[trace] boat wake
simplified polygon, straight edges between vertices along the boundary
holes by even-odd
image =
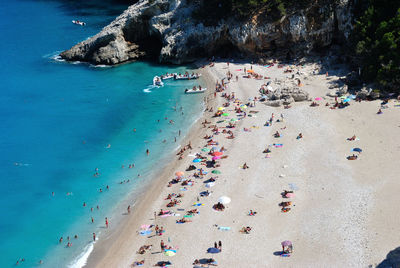
[[[143,89],[143,92],[147,93],[151,93],[152,92],[151,89],[158,88],[159,88],[159,86],[149,85],[147,88]]]

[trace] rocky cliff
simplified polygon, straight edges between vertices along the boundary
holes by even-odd
[[[199,20],[193,18],[193,11],[199,8],[201,1],[179,0],[142,0],[128,8],[125,12],[94,36],[61,53],[62,58],[73,61],[77,60],[100,64],[107,64],[111,65],[139,59],[145,57],[157,58],[161,63],[172,63],[179,64],[192,61],[200,57],[208,57],[214,55],[226,55],[231,54],[261,57],[268,56],[278,52],[282,55],[295,56],[307,54],[314,49],[324,48],[335,42],[346,42],[352,28],[352,0],[317,0],[298,10],[288,10],[287,14],[278,20],[271,21],[265,20],[261,21],[259,17],[268,18],[268,11],[262,11],[256,16],[243,21],[238,20],[234,17],[220,20],[214,25],[206,26]]]

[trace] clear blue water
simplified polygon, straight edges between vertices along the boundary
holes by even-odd
[[[18,259],[24,258],[23,267],[35,267],[41,259],[45,262],[41,267],[67,267],[91,240],[92,232],[101,233],[105,216],[112,217],[112,209],[141,183],[150,179],[150,173],[164,156],[178,146],[174,139],[180,128],[183,136],[201,111],[202,96],[184,95],[182,90],[193,82],[167,82],[164,88],[145,90],[152,81],[153,75],[176,71],[184,71],[185,67],[169,67],[153,65],[146,63],[133,63],[111,68],[95,68],[85,64],[71,64],[54,61],[52,56],[97,32],[125,8],[102,0],[103,6],[96,5],[96,1],[86,1],[84,7],[77,1],[22,1],[16,0],[0,5],[0,31],[2,38],[0,45],[0,168],[0,267],[13,267]],[[88,22],[86,27],[75,26],[71,22],[74,18]],[[71,236],[73,247],[66,248],[67,236]],[[120,185],[119,181],[131,179],[131,183]],[[99,169],[100,176],[94,178],[95,168]],[[65,241],[59,245],[58,240],[62,235]],[[147,148],[151,151],[148,158],[144,152]],[[127,168],[130,163],[135,163],[135,168]],[[174,125],[167,123],[171,119],[175,121]],[[90,217],[95,218],[95,224],[91,223]],[[111,190],[105,190],[107,184]],[[177,105],[177,112],[172,108]],[[94,206],[94,212],[89,211]],[[76,234],[78,239],[72,238]]]

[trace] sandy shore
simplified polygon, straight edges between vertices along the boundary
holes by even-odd
[[[207,143],[203,136],[212,134],[211,128],[202,128],[201,121],[208,119],[222,131],[228,123],[218,121],[238,118],[231,104],[226,110],[230,115],[226,117],[211,118],[214,113],[226,100],[218,93],[216,99],[209,90],[207,107],[213,107],[214,112],[205,112],[204,117],[193,128],[185,143],[191,142],[193,150],[186,151],[184,159],[173,161],[154,182],[135,206],[134,211],[113,231],[96,243],[95,248],[88,260],[87,267],[128,267],[135,261],[145,260],[144,267],[150,267],[160,261],[170,261],[174,267],[192,267],[195,259],[214,258],[220,267],[364,267],[381,262],[389,251],[398,246],[397,234],[400,230],[398,207],[391,204],[396,203],[400,185],[396,182],[400,167],[397,163],[400,156],[398,141],[400,134],[400,107],[393,106],[398,102],[391,101],[381,115],[376,114],[381,102],[351,102],[348,108],[333,110],[323,104],[334,101],[330,98],[323,99],[319,107],[309,107],[310,102],[294,103],[290,109],[269,107],[260,102],[246,109],[247,116],[236,122],[236,127],[232,129],[235,139],[227,139],[228,134],[221,133],[213,136],[218,148],[225,147],[228,158],[219,160],[221,174],[211,174],[213,169],[194,163],[198,168],[202,167],[209,173],[202,178],[193,178],[194,171],[186,172],[186,168],[191,165],[196,153],[211,157],[201,150]],[[264,80],[242,78],[243,71],[237,71],[245,66],[248,70],[251,64],[216,63],[214,67],[206,67],[202,71],[207,81],[207,88],[214,89],[216,80],[224,79],[228,70],[239,77],[239,81],[231,80],[224,93],[234,92],[236,97],[244,103],[258,95],[258,91]],[[310,75],[316,66],[308,63],[300,69],[308,78],[301,77],[305,88],[312,98],[325,96],[331,81],[338,78],[329,69],[330,76],[320,75]],[[170,209],[181,216],[154,217],[154,212],[165,208],[169,200],[163,200],[171,193],[184,194],[180,204]],[[254,71],[272,79],[289,77],[282,68],[253,66]],[[142,236],[137,233],[144,224],[157,224],[165,229],[163,236]],[[280,192],[293,188],[295,193],[290,212],[282,213],[278,204],[284,200]],[[195,184],[182,191],[183,186],[176,184],[166,187],[177,171],[184,171],[185,177],[193,180]],[[278,254],[283,240],[293,241],[294,253],[285,259]],[[220,196],[229,196],[232,200],[222,212],[211,209]],[[177,249],[177,254],[172,257],[165,256],[160,249],[160,240]],[[215,186],[210,189],[211,195],[207,197],[199,197],[199,193],[206,190],[204,182],[211,177],[216,178]],[[201,212],[183,224],[175,223],[188,211],[196,208]],[[356,161],[346,160],[355,146],[364,149]],[[207,249],[213,246],[216,241],[222,241],[222,252],[215,254],[207,253]],[[274,143],[284,144],[281,148],[271,147],[270,159],[262,151]],[[153,245],[152,249],[142,255],[136,253],[142,245]],[[275,116],[272,126],[263,126],[273,112]],[[245,226],[253,227],[249,235],[238,231]],[[250,209],[257,211],[257,216],[247,216]],[[283,135],[279,139],[272,136],[277,130]],[[221,231],[216,226],[230,227],[230,231]],[[346,141],[355,134],[359,140]],[[240,168],[246,162],[250,169]],[[283,114],[284,122],[276,122]],[[301,131],[303,139],[295,139]],[[194,207],[193,203],[203,203],[198,207]]]

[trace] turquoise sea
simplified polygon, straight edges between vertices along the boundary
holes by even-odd
[[[203,95],[183,95],[184,88],[192,86],[192,81],[170,81],[162,88],[150,88],[154,75],[170,72],[185,71],[189,67],[161,66],[143,62],[103,68],[84,64],[60,62],[53,59],[59,52],[96,33],[128,6],[102,1],[101,6],[95,1],[56,1],[14,0],[0,5],[0,31],[2,38],[0,45],[0,224],[0,267],[14,267],[19,259],[21,267],[36,267],[43,260],[41,267],[78,267],[77,258],[90,247],[93,231],[101,238],[105,216],[113,223],[113,209],[138,187],[151,179],[150,173],[165,164],[166,158],[177,148],[179,140],[187,133],[189,126],[201,115]],[[83,27],[72,24],[73,19],[84,21],[88,24]],[[66,248],[68,235],[73,247]],[[150,149],[150,155],[146,156],[145,150]],[[96,167],[100,175],[95,178]],[[129,179],[130,183],[118,183]],[[128,168],[134,162],[135,168]],[[178,130],[183,130],[180,138]],[[62,235],[63,243],[58,243]]]

